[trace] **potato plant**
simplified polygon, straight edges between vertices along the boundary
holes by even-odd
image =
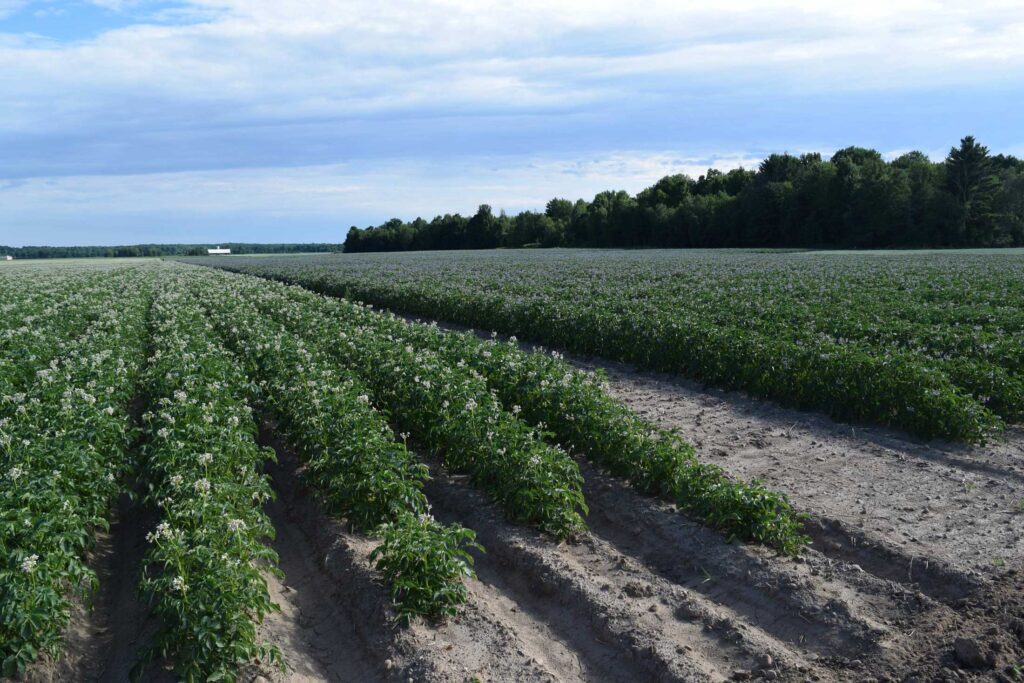
[[[4,289],[5,301],[0,308],[0,396],[22,392],[38,371],[60,356],[69,343],[86,332],[89,325],[97,320],[109,305],[109,299],[124,282],[119,275],[59,271],[45,276],[10,276],[10,289]]]
[[[435,325],[410,324],[392,315],[386,315],[339,300],[328,309],[353,325],[412,346],[437,352],[448,365],[470,367],[482,374],[509,411],[550,431],[554,440],[608,468],[611,472],[632,482],[639,490],[668,497],[689,513],[730,535],[763,543],[791,554],[808,542],[801,530],[801,523],[785,496],[757,484],[732,481],[718,467],[698,462],[694,449],[677,435],[660,429],[635,415],[630,409],[607,394],[598,377],[574,370],[555,353],[523,353],[516,344],[481,340],[473,334],[442,333]],[[293,288],[286,293],[304,297]]]
[[[891,255],[782,254],[658,250],[638,252],[512,252],[265,259],[224,265],[232,269],[301,285],[318,292],[367,302],[398,311],[502,332],[576,353],[596,355],[682,375],[729,389],[737,389],[801,408],[821,410],[838,419],[901,428],[921,437],[983,442],[1009,422],[1018,422],[1024,410],[1024,312],[1024,261],[1017,256],[949,254]]]
[[[276,553],[262,542],[275,532],[262,506],[273,494],[262,466],[274,453],[256,444],[256,423],[245,399],[249,385],[238,360],[225,349],[201,307],[189,296],[185,280],[165,276],[153,305],[151,322],[153,350],[144,376],[150,395],[149,410],[142,416],[148,439],[143,448],[143,478],[147,485],[146,501],[159,511],[160,523],[148,533],[141,586],[161,624],[155,642],[135,671],[140,678],[148,661],[155,657],[167,658],[186,681],[234,680],[241,667],[254,660],[282,662],[277,647],[259,642],[255,625],[277,607],[270,598],[263,572],[276,572]]]
[[[259,280],[249,280],[244,290],[264,313],[283,323],[310,344],[331,340],[325,347],[334,359],[363,379],[398,428],[440,456],[448,469],[469,474],[474,484],[490,495],[513,519],[534,525],[557,537],[570,536],[586,528],[580,513],[586,511],[577,463],[562,450],[543,442],[541,434],[502,406],[479,373],[463,364],[447,364],[436,352],[415,347],[389,335],[378,334],[372,328],[349,323],[340,315],[333,315],[335,308],[350,305],[297,289],[288,292]]]
[[[220,328],[246,366],[255,383],[259,401],[279,419],[279,429],[304,460],[307,479],[329,512],[343,517],[357,529],[382,536],[384,542],[372,555],[388,584],[399,614],[404,620],[417,615],[435,619],[452,614],[468,599],[464,580],[474,576],[468,548],[478,548],[474,533],[460,526],[439,524],[429,514],[430,507],[421,489],[428,472],[394,436],[384,417],[372,407],[368,390],[356,380],[344,375],[322,352],[308,347],[304,341],[263,317],[252,304],[245,304],[230,286],[238,282],[209,274],[194,292],[211,313],[219,312]]]
[[[665,496],[690,513],[730,535],[760,542],[788,553],[797,551],[809,540],[802,534],[800,521],[785,496],[756,483],[735,482],[714,465],[698,462],[694,448],[674,432],[663,430],[641,418],[603,389],[601,376],[579,371],[564,362],[556,352],[523,353],[515,342],[482,341],[471,333],[445,334],[430,326],[411,325],[395,320],[419,338],[444,350],[450,362],[467,362],[482,372],[504,402],[533,423],[543,423],[558,442],[599,464],[645,493]]]
[[[49,355],[57,342],[63,352],[35,373],[35,381],[23,392],[1,396],[4,411],[0,421],[0,664],[4,676],[19,674],[42,653],[59,656],[62,633],[70,618],[71,599],[76,593],[84,598],[97,589],[96,575],[85,563],[84,554],[99,530],[106,528],[110,504],[119,492],[119,479],[128,467],[127,449],[131,440],[132,425],[128,410],[142,361],[147,299],[152,276],[123,272],[109,275],[109,288],[82,292],[96,318],[82,336],[75,337],[73,323],[64,331],[67,336],[48,338],[33,334],[21,335],[27,357]],[[106,296],[115,291],[124,293],[116,299]],[[57,326],[50,334],[59,335]]]

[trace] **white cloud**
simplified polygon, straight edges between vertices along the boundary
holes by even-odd
[[[0,0],[0,19],[2,19],[13,14],[21,9],[28,4],[28,0]]]
[[[672,81],[734,84],[782,91],[925,87],[1019,79],[1024,61],[1024,4],[985,0],[969,4],[939,1],[828,3],[793,0],[702,2],[654,1],[631,7],[616,1],[390,0],[326,0],[294,2],[275,0],[194,0],[190,6],[215,18],[185,26],[132,26],[74,43],[6,42],[0,45],[0,128],[21,130],[42,124],[60,128],[143,98],[222,103],[224,120],[350,115],[431,107],[451,111],[466,107],[495,106],[516,109],[558,107],[623,97],[656,98]],[[125,0],[95,0],[105,6],[123,7]]]
[[[666,173],[756,163],[755,154],[728,154],[691,142],[721,129],[738,140],[723,149],[823,149],[830,144],[872,144],[862,136],[900,114],[871,106],[871,117],[830,109],[837,125],[800,135],[817,112],[805,112],[802,97],[827,105],[835,93],[853,110],[861,93],[938,91],[955,86],[1020,88],[1024,74],[1024,6],[1017,0],[871,0],[841,3],[815,0],[653,0],[633,5],[614,0],[195,0],[172,6],[127,0],[92,0],[96,4],[132,17],[154,12],[169,24],[152,21],[64,41],[0,32],[0,145],[6,152],[0,178],[34,178],[0,191],[0,225],[21,226],[31,236],[49,224],[84,225],[120,215],[165,225],[184,216],[198,221],[286,219],[360,223],[451,210],[470,211],[482,201],[509,210],[541,206],[550,196],[588,197],[608,187],[637,191]],[[950,136],[974,131],[976,112],[959,110],[954,133],[934,125],[927,149],[956,142]],[[0,18],[24,6],[17,0],[0,0]],[[921,144],[922,140],[884,140],[882,149]],[[742,108],[754,102],[764,120],[747,120]],[[130,175],[125,167],[141,171],[185,171]],[[787,123],[789,139],[772,135]],[[1010,129],[996,120],[988,130]],[[294,167],[244,169],[276,164]]]
[[[712,168],[755,167],[759,160],[749,153],[697,158],[678,154],[625,151],[585,158],[466,158],[456,163],[436,164],[414,159],[388,162],[325,165],[285,169],[249,169],[118,176],[82,176],[30,179],[0,187],[0,224],[45,229],[56,213],[64,214],[58,223],[72,222],[87,231],[100,216],[145,214],[152,218],[169,211],[178,220],[198,222],[228,214],[244,217],[277,217],[294,221],[329,219],[340,224],[376,222],[395,215],[408,219],[453,211],[472,212],[482,202],[511,212],[542,208],[551,197],[586,198],[606,189],[625,189],[633,194],[670,173],[687,173],[695,177]],[[40,224],[29,227],[25,222],[38,220]]]

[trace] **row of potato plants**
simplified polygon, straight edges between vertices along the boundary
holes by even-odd
[[[545,442],[540,431],[530,426],[511,411],[505,410],[481,374],[464,364],[448,364],[437,352],[416,348],[391,335],[380,334],[368,326],[353,324],[332,311],[341,303],[295,287],[290,292],[283,286],[260,279],[220,275],[238,282],[233,287],[265,313],[311,344],[321,344],[336,362],[362,380],[399,430],[439,457],[449,470],[468,474],[472,482],[498,503],[512,519],[532,525],[557,537],[570,536],[586,528],[580,513],[586,513],[578,464],[566,452]]]
[[[142,448],[142,478],[146,487],[145,500],[159,513],[160,523],[148,534],[141,587],[161,625],[155,639],[134,672],[141,678],[148,663],[158,657],[171,661],[179,675],[186,681],[234,680],[241,666],[255,660],[282,663],[278,648],[258,641],[257,624],[277,606],[271,600],[263,572],[279,573],[276,554],[263,541],[274,536],[274,529],[262,506],[274,495],[262,467],[274,452],[257,444],[257,426],[247,401],[248,381],[239,361],[221,345],[218,335],[202,309],[189,295],[187,283],[176,273],[165,273],[154,301],[150,323],[152,350],[144,375],[150,405],[142,420],[148,437]]]
[[[145,323],[151,278],[137,273],[111,274],[111,288],[90,291],[91,305],[101,310],[84,336],[59,339],[64,353],[36,374],[34,383],[24,392],[3,397],[7,415],[0,421],[0,663],[3,676],[19,674],[42,653],[58,657],[63,633],[69,621],[73,597],[86,598],[97,589],[97,577],[83,558],[99,530],[107,530],[110,505],[119,492],[119,479],[127,471],[133,424],[130,409],[144,355]]]
[[[37,296],[22,296],[1,306],[5,327],[0,332],[0,396],[12,394],[20,391],[30,382],[37,372],[58,357],[67,343],[83,333],[107,306],[108,299],[116,293],[115,287],[119,281],[118,276],[96,275],[88,276],[71,271],[39,279],[24,276],[15,281],[19,288],[27,283],[43,289]]]
[[[802,523],[785,496],[759,484],[732,480],[716,466],[699,462],[692,446],[674,432],[657,428],[607,393],[601,376],[576,370],[555,353],[523,352],[513,338],[505,343],[481,339],[471,332],[461,334],[441,331],[436,325],[413,323],[343,300],[331,303],[330,312],[358,326],[375,330],[377,334],[438,352],[448,364],[472,367],[481,373],[506,407],[533,424],[543,425],[560,444],[595,461],[644,492],[668,497],[684,510],[729,535],[760,542],[787,553],[795,552],[808,541],[802,532]],[[287,291],[298,298],[308,296],[293,289]]]
[[[380,536],[383,541],[370,556],[387,581],[399,616],[406,620],[417,615],[433,618],[454,615],[469,596],[464,581],[474,576],[469,548],[479,548],[473,532],[456,524],[445,525],[434,519],[421,487],[429,472],[394,435],[385,417],[373,407],[368,388],[332,363],[326,355],[262,315],[231,286],[239,281],[206,275],[206,279],[193,275],[194,291],[246,367],[257,388],[258,402],[277,418],[281,433],[304,461],[306,479],[329,512],[344,518],[356,529]]]
[[[583,354],[609,357],[653,369],[693,377],[727,389],[739,389],[801,408],[821,410],[838,419],[900,427],[923,438],[941,437],[981,443],[1003,426],[1000,418],[920,355],[897,348],[880,353],[870,346],[818,336],[792,339],[779,333],[765,334],[743,325],[721,323],[693,313],[684,321],[673,311],[593,306],[580,307],[552,298],[531,301],[522,308],[483,292],[453,297],[442,292],[438,298],[424,297],[421,291],[401,291],[385,296],[350,286],[339,289],[318,290],[336,294],[345,293],[397,310],[498,330]],[[1000,385],[989,383],[990,391],[997,391]]]
[[[785,495],[766,488],[757,482],[748,483],[731,479],[717,466],[698,461],[694,448],[675,432],[660,428],[636,415],[633,411],[607,393],[602,375],[579,371],[565,362],[557,352],[523,352],[513,337],[510,341],[482,340],[472,333],[444,333],[434,325],[413,325],[395,317],[377,315],[378,324],[419,343],[440,349],[451,362],[465,362],[482,372],[504,402],[533,423],[543,423],[558,442],[625,479],[642,492],[667,497],[690,514],[729,535],[766,544],[786,553],[794,553],[809,541],[802,532],[802,524]],[[369,312],[354,305],[352,313],[365,318]]]
[[[495,330],[575,352],[603,356],[684,375],[727,388],[740,389],[798,407],[822,410],[839,419],[900,427],[920,436],[981,442],[1024,413],[1024,384],[1019,376],[1024,319],[1013,302],[1023,293],[1020,260],[943,260],[937,257],[861,260],[831,256],[654,252],[641,254],[501,255],[435,255],[429,260],[410,255],[391,258],[276,259],[227,267],[304,285],[324,293],[359,299],[405,312]]]

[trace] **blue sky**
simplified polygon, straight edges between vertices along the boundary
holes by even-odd
[[[768,152],[831,151],[852,144],[874,147],[890,155],[917,148],[938,159],[964,134],[973,134],[995,151],[1024,154],[1024,7],[1017,0],[812,2],[808,0],[724,0],[719,3],[504,0],[185,0],[168,3],[139,0],[44,1],[0,0],[0,244],[95,244],[196,241],[341,241],[348,226],[450,211],[471,211],[483,201],[510,211],[541,207],[550,196],[587,197],[610,187],[638,191],[666,173],[753,165]]]

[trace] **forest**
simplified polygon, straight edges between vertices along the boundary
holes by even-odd
[[[302,243],[280,244],[250,243],[221,243],[208,245],[188,244],[150,244],[111,246],[34,246],[14,247],[0,246],[0,256],[9,255],[17,259],[85,258],[106,257],[149,257],[172,256],[203,256],[207,254],[207,249],[217,246],[229,249],[235,254],[296,253],[332,252],[340,250],[340,244],[324,243]]]
[[[364,229],[351,226],[343,246],[346,252],[503,248],[508,247],[778,247],[786,248],[995,247],[1024,245],[1024,160],[1006,154],[995,155],[969,135],[940,162],[935,162],[915,150],[888,161],[878,150],[847,146],[826,159],[819,154],[771,154],[754,170],[739,168],[724,172],[712,169],[695,180],[684,174],[669,175],[634,196],[624,191],[603,191],[591,200],[550,199],[543,212],[525,211],[511,216],[483,204],[473,216],[451,214],[406,222],[398,218]]]

